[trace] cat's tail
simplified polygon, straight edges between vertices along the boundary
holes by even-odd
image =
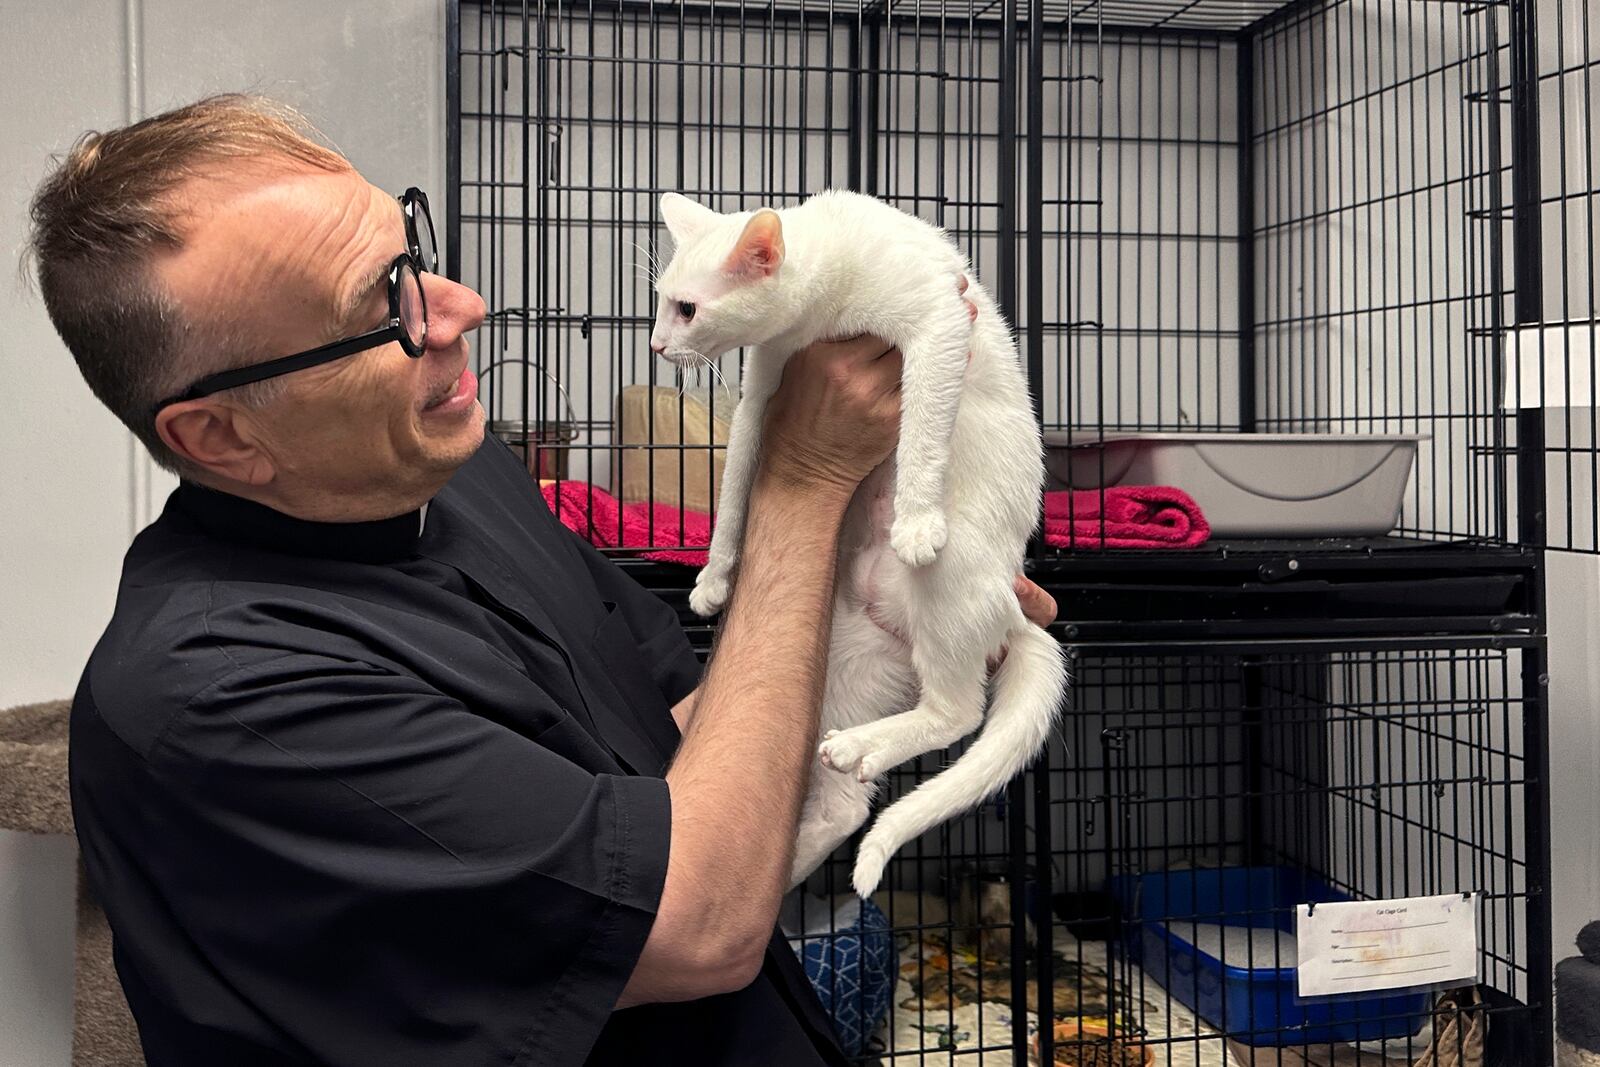
[[[907,843],[959,813],[970,810],[1000,790],[1029,764],[1055,727],[1068,678],[1064,654],[1058,642],[1033,624],[1023,624],[1009,634],[1007,656],[994,675],[992,700],[984,728],[958,761],[881,812],[861,843],[853,875],[853,886],[865,898],[875,890],[890,857]]]

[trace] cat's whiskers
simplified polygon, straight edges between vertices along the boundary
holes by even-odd
[[[708,359],[706,365],[710,369],[714,386],[726,391],[731,391],[728,386],[717,362]]]
[[[660,263],[650,251],[636,241],[630,241],[629,243],[635,251],[645,258],[645,263],[640,263],[636,258],[634,264],[635,268],[644,270],[646,278],[652,289],[659,278],[661,271]]]

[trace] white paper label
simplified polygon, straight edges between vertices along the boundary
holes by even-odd
[[[1600,357],[1595,326],[1587,323],[1522,326],[1508,332],[1504,347],[1505,373],[1503,407],[1508,410],[1523,408],[1585,408],[1597,406],[1596,387],[1596,362]]]
[[[1443,896],[1302,905],[1297,906],[1298,992],[1303,998],[1476,980],[1478,962],[1476,898],[1452,894]]]

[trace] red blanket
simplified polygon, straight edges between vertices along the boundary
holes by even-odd
[[[1198,547],[1209,538],[1210,528],[1197,504],[1186,492],[1170,486],[1121,486],[1100,490],[1061,491],[1045,493],[1044,537],[1048,545],[1078,549],[1119,548],[1137,549]]]
[[[1050,492],[1045,494],[1045,540],[1048,545],[1081,549],[1114,548],[1189,548],[1201,545],[1209,538],[1209,527],[1196,503],[1185,493],[1173,487],[1116,487],[1103,491]],[[607,491],[576,480],[541,485],[544,498],[561,522],[600,548],[640,549],[644,558],[703,567],[711,532],[709,515],[667,505],[638,502],[621,505]]]
[[[698,566],[705,565],[711,533],[710,519],[706,514],[662,504],[630,503],[619,507],[617,499],[606,491],[583,482],[564,481],[542,484],[541,489],[547,503],[563,524],[601,548],[651,548],[640,554],[645,558]],[[664,549],[658,546],[684,546]]]

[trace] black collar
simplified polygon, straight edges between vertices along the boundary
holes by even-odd
[[[321,522],[296,518],[262,504],[184,480],[173,494],[170,505],[188,516],[209,535],[225,542],[245,544],[272,552],[359,562],[391,562],[414,556],[422,528],[422,510],[416,509],[385,519],[354,522]]]

